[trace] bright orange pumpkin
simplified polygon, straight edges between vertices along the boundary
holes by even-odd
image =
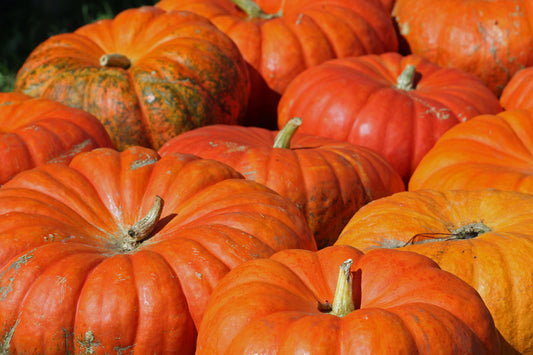
[[[230,269],[247,260],[267,257],[280,250],[288,248],[316,249],[313,237],[300,211],[289,201],[262,185],[245,179],[232,168],[219,162],[183,154],[169,154],[161,159],[153,149],[130,147],[122,152],[103,148],[79,154],[68,164],[49,164],[20,173],[0,188],[0,350],[10,354],[115,354],[119,349],[138,354],[194,354],[197,330],[213,287]]]
[[[373,201],[358,210],[341,233],[335,245],[350,245],[363,251],[385,248],[394,248],[418,253],[429,257],[438,263],[441,268],[455,274],[475,288],[479,293],[493,316],[496,326],[501,334],[505,354],[533,354],[533,265],[532,261],[533,249],[533,195],[524,193],[491,189],[470,191],[462,190],[439,191],[426,189],[399,193]]]
[[[0,94],[0,186],[21,171],[51,162],[68,163],[76,154],[100,147],[113,147],[111,140],[105,129],[96,117],[83,110],[69,107],[58,102],[43,98],[35,98],[19,93],[8,92]]]
[[[502,112],[496,115],[482,115],[475,117],[452,128],[442,136],[421,161],[411,177],[408,186],[408,190],[429,189],[466,189],[470,190],[492,188],[533,193],[533,110],[521,110],[517,109]]]
[[[345,142],[296,132],[301,122],[300,118],[294,118],[282,131],[271,131],[264,128],[221,125],[206,126],[178,135],[167,142],[159,151],[162,156],[174,152],[188,153],[211,159],[215,159],[227,164],[234,168],[247,178],[265,185],[295,203],[303,213],[313,233],[319,248],[333,244],[347,222],[358,208],[372,200],[406,189],[400,176],[384,158],[370,149]]]
[[[420,55],[441,66],[458,68],[478,76],[498,97],[514,73],[523,68],[533,65],[533,2],[529,0],[437,0],[396,0],[392,13],[394,19],[397,24],[402,42],[406,47],[401,49],[402,53],[411,53]]]
[[[476,291],[457,277],[440,269],[431,259],[415,253],[390,250],[374,250],[365,254],[350,246],[333,246],[314,252],[294,249],[281,251],[271,257],[243,263],[228,273],[216,286],[199,329],[196,355],[239,354],[243,355],[262,354],[290,355],[295,354],[368,354],[379,355],[402,354],[499,354],[499,339],[490,314]]]
[[[521,109],[529,109],[533,110],[533,64],[532,66],[522,69],[513,74],[513,75],[503,89],[500,99],[501,104],[506,110]]]
[[[117,148],[121,150],[128,146],[139,145],[156,149],[170,138],[184,131],[204,125],[216,123],[233,124],[240,123],[245,114],[250,85],[247,66],[234,42],[204,17],[190,12],[167,12],[155,7],[144,6],[125,10],[112,19],[101,20],[84,26],[73,32],[52,36],[35,48],[17,73],[14,90],[33,96],[47,97],[73,107],[81,108],[93,114],[103,123]]]

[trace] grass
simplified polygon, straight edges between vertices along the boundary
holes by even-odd
[[[156,0],[86,0],[82,3],[69,0],[21,0],[17,1],[0,1],[0,23],[2,23],[2,31],[0,31],[0,92],[12,92],[16,74],[27,57],[36,46],[51,36],[61,33],[71,32],[85,24],[104,18],[112,18],[121,11],[130,8],[156,4]]]

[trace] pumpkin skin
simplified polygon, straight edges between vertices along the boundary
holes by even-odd
[[[390,250],[375,250],[365,254],[350,246],[333,246],[314,252],[302,250],[284,250],[267,259],[255,260],[241,264],[225,276],[214,290],[199,330],[197,354],[331,354],[498,354],[499,340],[490,314],[475,290],[457,277],[442,270],[430,259],[415,253]],[[341,317],[319,312],[317,305],[333,299],[339,267],[348,257],[354,261],[351,268],[354,310]]]
[[[276,129],[276,106],[282,93],[295,76],[307,68],[333,58],[352,56],[398,50],[398,39],[390,15],[379,2],[370,0],[293,0],[289,1],[277,0],[235,1],[235,3],[251,3],[263,10],[263,14],[250,14],[240,8],[230,0],[161,0],[155,5],[169,11],[182,10],[195,12],[208,18],[235,42],[249,66],[252,83],[248,113],[244,125]]]
[[[496,113],[502,111],[498,99],[480,80],[471,74],[456,69],[440,67],[417,55],[403,56],[397,53],[386,53],[379,55],[369,55],[332,60],[308,69],[293,80],[282,96],[278,108],[278,125],[281,129],[291,117],[299,116],[304,120],[299,132],[320,135],[369,147],[381,154],[391,163],[406,182],[422,158],[444,132],[458,123],[483,113]],[[413,65],[416,70],[415,74],[404,76]]]
[[[357,209],[370,201],[405,189],[402,179],[385,159],[370,149],[322,137],[290,132],[271,131],[263,128],[220,125],[212,125],[189,131],[170,139],[159,151],[162,156],[174,152],[190,153],[205,158],[218,160],[231,166],[247,178],[265,185],[295,203],[302,211],[313,233],[319,249],[333,244],[340,232]],[[291,140],[286,144],[276,145],[276,137]]]
[[[405,48],[401,48],[402,52],[422,55],[440,66],[459,68],[480,77],[487,86],[498,96],[514,73],[518,70],[533,65],[533,3],[529,0],[500,0],[496,1],[478,0],[465,1],[457,0],[434,1],[430,0],[397,0],[393,9],[392,15],[399,29],[400,42],[405,42]]]
[[[33,98],[23,94],[11,92],[0,93],[0,186],[21,171],[51,162],[68,163],[76,154],[100,147],[113,147],[111,140],[105,129],[96,117],[82,110],[69,107],[54,101],[42,98]]]
[[[250,259],[269,256],[285,248],[317,249],[301,212],[291,203],[263,185],[246,180],[232,168],[219,162],[183,154],[175,154],[160,158],[154,150],[141,147],[130,147],[121,153],[112,149],[100,148],[76,156],[69,164],[49,164],[20,173],[0,189],[0,337],[10,354],[43,353],[114,353],[121,348],[140,354],[169,353],[194,354],[196,330],[213,287],[231,268]],[[132,242],[134,227],[154,204],[155,195],[165,201],[160,217],[145,241]]]
[[[491,188],[529,193],[533,193],[533,111],[516,109],[502,112],[496,115],[481,115],[454,127],[444,134],[422,160],[413,174],[408,185],[409,190],[429,189],[442,190],[450,190],[457,189],[474,190]]]
[[[33,96],[47,97],[73,107],[81,108],[98,117],[108,131],[117,149],[122,150],[128,146],[139,145],[156,149],[174,135],[199,126],[216,123],[233,124],[240,123],[245,113],[249,92],[249,79],[247,67],[238,49],[229,37],[220,31],[204,17],[189,12],[177,12],[169,13],[154,7],[144,7],[125,10],[112,19],[103,20],[83,26],[73,32],[53,36],[36,47],[19,70],[15,82],[15,90]],[[110,55],[117,53],[127,57],[115,62]]]
[[[531,232],[533,195],[523,193],[490,189],[470,191],[465,190],[439,191],[426,189],[399,193],[371,202],[358,210],[341,233],[336,245],[350,245],[363,251],[379,248],[397,248],[418,253],[429,257],[438,263],[441,268],[455,274],[475,288],[479,293],[493,316],[495,324],[502,336],[504,354],[530,354],[533,350],[533,295],[533,265],[530,260],[533,253],[533,236]]]
[[[533,66],[531,67],[525,68],[518,71],[514,74],[504,88],[500,97],[500,103],[506,110],[521,109],[528,109],[533,110]]]

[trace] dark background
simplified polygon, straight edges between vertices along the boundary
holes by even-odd
[[[82,1],[70,0],[0,0],[0,91],[5,92],[12,91],[16,73],[26,58],[37,45],[53,35],[66,32],[71,32],[85,24],[104,18],[111,18],[124,9],[156,4],[157,0],[86,0]]]

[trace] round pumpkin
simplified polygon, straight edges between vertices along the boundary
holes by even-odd
[[[170,154],[161,158],[151,148],[131,147],[121,152],[107,148],[99,148],[87,153],[78,154],[69,164],[47,164],[18,174],[0,189],[0,337],[3,351],[12,354],[36,353],[105,354],[115,353],[120,349],[141,354],[194,353],[197,329],[212,289],[228,271],[244,261],[266,257],[285,248],[316,249],[316,245],[301,213],[291,202],[260,184],[246,180],[232,168],[219,162],[184,154]]]
[[[166,12],[155,7],[144,6],[125,10],[112,19],[101,20],[81,27],[73,32],[52,36],[35,48],[18,71],[15,82],[15,90],[33,96],[47,97],[73,107],[81,108],[93,114],[104,124],[118,150],[123,150],[126,146],[139,145],[157,149],[168,139],[184,131],[204,125],[217,123],[232,124],[240,123],[245,114],[250,85],[247,66],[234,42],[204,17],[188,12]]]
[[[501,104],[506,110],[521,109],[529,109],[533,110],[533,63],[532,66],[516,71],[504,88],[500,97]]]
[[[290,118],[297,116],[304,119],[300,131],[309,134],[320,135],[369,147],[381,154],[394,166],[406,183],[419,162],[444,132],[458,123],[480,114],[501,112],[501,107],[497,98],[476,76],[457,69],[443,68],[418,55],[403,56],[398,53],[386,53],[379,55],[369,55],[331,60],[306,70],[293,80],[282,95],[278,108],[278,127],[283,127]]]
[[[441,137],[434,146],[421,161],[411,177],[408,186],[409,190],[428,189],[462,189],[473,190],[489,188],[533,193],[533,110],[522,110],[517,109],[502,112],[496,115],[481,115],[473,118],[452,128]]]
[[[43,98],[34,98],[20,93],[6,92],[0,94],[0,186],[20,172],[49,162],[67,163],[78,153],[88,151],[98,147],[113,147],[111,140],[105,129],[96,117],[80,109],[72,108],[55,101]]]
[[[398,27],[402,45],[401,53],[410,53],[422,55],[440,66],[459,68],[480,77],[498,97],[509,80],[516,71],[533,64],[533,3],[529,0],[500,0],[496,1],[478,0],[465,1],[461,0],[397,0],[391,13]]]
[[[169,140],[159,151],[162,156],[174,152],[183,152],[221,161],[233,167],[248,179],[264,184],[295,203],[303,213],[313,233],[319,249],[333,244],[340,232],[357,209],[370,201],[405,189],[402,179],[390,164],[382,157],[370,149],[345,142],[295,132],[301,123],[301,118],[295,118],[280,131],[271,131],[263,128],[220,125],[214,125],[203,127],[183,133]]]
[[[276,108],[280,95],[295,76],[307,68],[333,58],[385,52],[398,50],[398,40],[390,15],[379,2],[372,0],[254,0],[160,0],[155,6],[171,11],[180,10],[192,11],[208,18],[235,42],[249,66],[252,83],[249,107],[245,125],[276,129]]]
[[[426,189],[398,193],[369,203],[356,212],[340,235],[336,244],[352,246],[366,252],[373,249],[390,248],[415,252],[429,257],[438,263],[441,268],[455,274],[478,291],[493,316],[496,326],[501,334],[505,354],[529,354],[533,352],[533,282],[533,264],[530,259],[533,254],[533,235],[531,227],[533,223],[533,195],[516,192],[491,189],[474,191],[454,190],[439,191]]]
[[[365,254],[350,246],[333,246],[315,252],[303,250],[284,250],[268,258],[245,262],[228,273],[216,286],[199,329],[197,355],[236,354],[374,354],[378,355],[401,354],[498,354],[500,344],[491,315],[476,291],[457,277],[439,268],[431,259],[415,253],[390,250],[375,250]]]

